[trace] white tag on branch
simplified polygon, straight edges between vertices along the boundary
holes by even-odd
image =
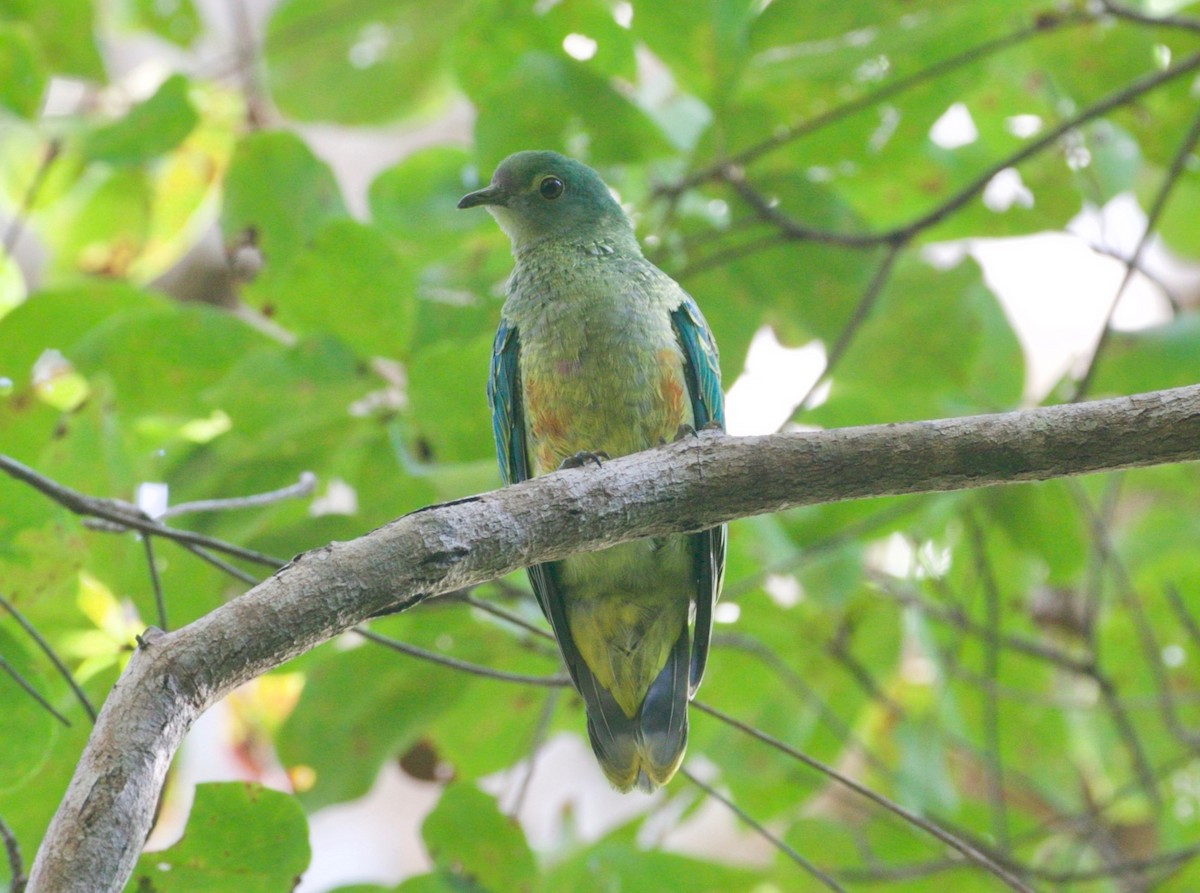
[[[138,485],[135,501],[138,507],[151,518],[158,519],[166,512],[169,502],[169,485],[161,482],[143,482]]]

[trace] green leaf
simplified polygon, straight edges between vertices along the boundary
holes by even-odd
[[[25,282],[17,263],[0,247],[0,320],[25,300],[26,296]],[[0,397],[6,396],[0,389]]]
[[[133,27],[149,31],[181,47],[189,47],[201,32],[201,23],[193,0],[122,0],[123,10],[129,24]]]
[[[372,217],[379,226],[391,234],[417,242],[421,240],[450,234],[456,237],[479,227],[478,215],[461,212],[456,206],[457,199],[469,189],[477,188],[467,180],[467,173],[473,169],[470,154],[458,147],[439,146],[418,151],[381,173],[371,184],[368,197]]]
[[[1087,526],[1078,513],[1078,506],[1067,485],[1059,480],[1044,483],[991,489],[980,495],[990,516],[997,524],[996,531],[1005,533],[1016,548],[1030,553],[1043,561],[1051,584],[1065,585],[1074,581],[1082,569],[1087,551]]]
[[[6,623],[0,629],[0,654],[6,663],[0,675],[0,708],[8,731],[5,747],[0,748],[0,791],[16,790],[43,765],[57,734],[58,721],[22,687],[11,674],[15,673],[57,709],[55,686],[49,686],[21,639],[31,642],[6,615]]]
[[[252,232],[269,265],[283,265],[329,221],[348,216],[332,172],[326,164],[318,159],[300,138],[287,131],[252,132],[241,140],[235,150],[227,177],[221,223],[227,240],[234,241],[248,230]]]
[[[494,458],[491,422],[484,389],[493,339],[489,333],[465,343],[443,341],[415,355],[409,367],[409,398],[411,402],[414,452],[435,462],[457,462]]]
[[[437,805],[422,825],[422,836],[439,873],[483,891],[531,891],[535,889],[536,866],[523,834],[515,820],[501,814],[494,799],[468,784],[452,784],[445,789]],[[577,889],[572,886],[556,889]]]
[[[507,74],[490,83],[479,99],[479,113],[475,127],[476,148],[485,168],[490,169],[510,153],[535,146],[578,154],[582,153],[595,164],[637,161],[665,154],[670,148],[663,134],[646,114],[588,66],[568,57],[531,51],[521,56]]]
[[[828,402],[804,415],[802,419],[831,427],[937,417],[1010,408],[1019,400],[1023,383],[1023,361],[1020,348],[997,301],[981,282],[977,266],[967,261],[951,271],[939,272],[921,263],[902,263],[835,370]]]
[[[469,678],[442,667],[392,653],[376,645],[366,644],[347,653],[328,653],[311,669],[300,702],[278,736],[280,758],[289,766],[302,764],[315,770],[315,787],[300,796],[309,810],[362,796],[369,789],[384,761],[404,752],[422,737],[426,724],[454,702]],[[329,716],[339,717],[337,723],[329,723]]]
[[[576,853],[546,875],[544,890],[633,891],[671,890],[680,893],[749,893],[760,888],[761,878],[756,871],[639,847],[635,839],[635,828],[628,825]],[[800,885],[790,889],[809,889]]]
[[[137,421],[169,414],[182,414],[189,418],[208,417],[209,409],[202,397],[203,391],[219,382],[230,365],[265,340],[263,336],[229,314],[208,306],[164,303],[155,308],[129,312],[109,318],[82,337],[72,349],[72,357],[87,376],[105,375],[114,385],[125,417]]]
[[[67,200],[56,204],[38,220],[39,231],[44,235],[52,252],[50,273],[61,282],[81,273],[124,277],[147,243],[151,222],[152,189],[147,172],[143,168],[98,166],[71,191]]]
[[[741,257],[737,248],[768,233],[763,229],[748,237],[742,228],[731,227],[724,233],[707,225],[692,237],[697,248],[688,250],[688,263],[704,266],[708,260],[728,249],[734,255],[726,261],[680,280],[703,309],[718,341],[727,388],[742,369],[750,340],[760,326],[770,324],[783,344],[795,347],[817,337],[832,344],[852,314],[882,255],[815,243],[779,241]],[[803,223],[814,228],[851,232],[862,224],[849,207],[825,186],[780,171],[759,178],[755,183],[765,196],[785,207],[804,207]]]
[[[612,4],[606,0],[578,0],[541,6],[510,0],[476,0],[472,11],[455,34],[453,44],[453,63],[458,82],[472,100],[478,101],[491,84],[506,76],[515,61],[527,53],[534,52],[585,62],[588,69],[603,77],[618,77],[628,82],[637,81],[635,42],[630,30],[618,23]],[[579,37],[585,39],[584,46],[593,54],[583,60],[578,41]],[[573,49],[576,55],[572,57],[567,48]]]
[[[285,327],[303,333],[326,331],[340,337],[361,356],[405,357],[412,334],[416,307],[415,282],[404,261],[376,229],[348,220],[332,220],[314,234],[310,245],[284,265],[271,267],[245,291],[248,300]]]
[[[85,137],[84,151],[89,158],[114,164],[139,165],[158,157],[177,146],[196,127],[198,116],[188,97],[188,82],[182,75],[172,75],[163,82],[153,96],[136,106],[122,119],[93,131]]]
[[[43,61],[29,29],[23,26],[7,24],[0,18],[0,108],[7,109],[25,118],[34,119],[38,113],[46,83],[46,74]]]
[[[69,354],[74,344],[90,330],[106,319],[126,311],[138,311],[162,307],[165,299],[121,282],[93,280],[60,289],[37,291],[0,321],[0,375],[9,377],[18,389],[30,387],[33,363],[46,348],[57,348]]]
[[[635,7],[632,25],[634,35],[645,41],[650,50],[670,68],[673,77],[710,104],[719,106],[735,91],[748,51],[747,35],[758,5],[747,0],[715,0],[701,4],[645,3]]]
[[[1173,185],[1169,198],[1158,221],[1158,231],[1169,247],[1193,259],[1200,258],[1200,228],[1196,221],[1196,208],[1200,206],[1200,167],[1184,168]],[[1154,200],[1163,183],[1161,174],[1153,178],[1153,186],[1148,183],[1140,184],[1139,195],[1148,203]]]
[[[104,68],[97,50],[95,34],[94,5],[90,0],[55,0],[54,4],[38,0],[0,0],[0,19],[27,23],[40,43],[43,57],[56,74],[70,75],[101,81],[104,77]]]
[[[444,90],[443,52],[468,5],[445,4],[431,0],[409,0],[403,3],[370,3],[347,6],[337,0],[286,0],[276,6],[267,25],[265,59],[273,100],[287,116],[306,121],[330,121],[346,124],[383,123],[424,108]]]
[[[220,893],[234,889],[248,893],[272,893],[293,888],[310,861],[307,823],[303,812],[294,797],[251,783],[198,784],[185,835],[180,842],[164,851],[143,853],[126,888],[130,893],[146,889],[167,893]]]
[[[1200,381],[1200,314],[1186,312],[1168,323],[1131,332],[1111,332],[1096,365],[1092,391],[1097,396],[1105,394],[1121,395],[1182,386]]]

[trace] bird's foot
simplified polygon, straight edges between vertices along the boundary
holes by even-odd
[[[688,437],[693,437],[698,436],[702,432],[709,432],[713,431],[722,432],[725,430],[719,421],[712,420],[703,425],[699,430],[690,424],[684,423],[679,425],[672,442],[678,442]]]
[[[597,467],[601,467],[602,461],[607,461],[611,458],[605,451],[580,451],[563,459],[559,466],[559,470],[561,470],[581,467],[590,462],[594,463]]]
[[[697,430],[691,424],[683,423],[678,426],[672,442],[678,442],[688,437],[692,437],[697,436]]]

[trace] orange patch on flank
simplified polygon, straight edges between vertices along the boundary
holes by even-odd
[[[541,473],[556,468],[561,460],[567,453],[564,442],[568,431],[568,420],[563,414],[553,411],[554,400],[547,400],[545,385],[527,379],[524,383],[524,398],[526,415],[532,439],[534,473]]]
[[[674,427],[684,420],[684,410],[683,397],[684,385],[678,370],[678,358],[671,350],[663,350],[658,353],[659,367],[663,373],[659,380],[659,398],[665,420],[669,426]]]

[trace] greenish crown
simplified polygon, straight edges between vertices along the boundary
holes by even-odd
[[[543,239],[576,240],[624,238],[632,241],[632,226],[598,174],[584,164],[551,151],[522,151],[509,156],[497,168],[488,187],[464,196],[458,204],[459,209],[484,205],[509,236],[516,250]]]

